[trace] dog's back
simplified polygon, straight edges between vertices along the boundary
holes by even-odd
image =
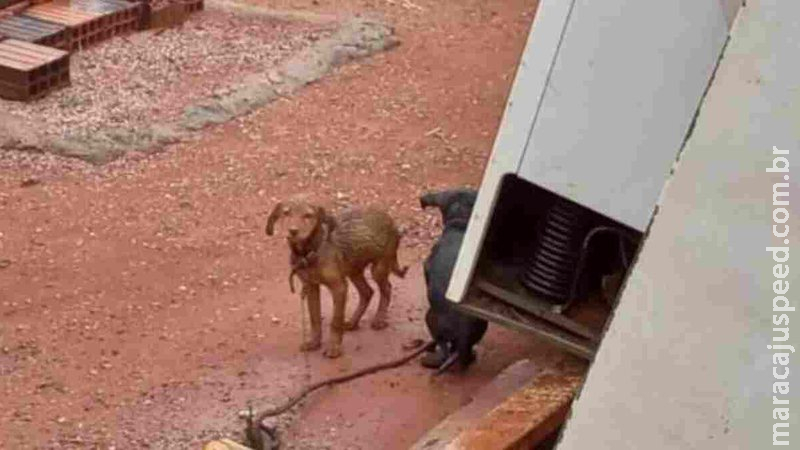
[[[424,270],[428,293],[428,297],[431,307],[438,311],[446,311],[449,307],[449,301],[447,301],[445,296],[449,283],[465,233],[461,230],[453,229],[444,232],[439,238],[432,248],[431,252],[425,261]]]
[[[397,252],[401,236],[392,218],[383,210],[373,207],[368,208],[348,209],[335,217],[335,227],[330,238],[341,251],[349,266],[356,268],[365,266],[379,260],[386,260],[392,267],[392,272],[402,278],[405,274],[405,269],[400,267],[397,261]]]

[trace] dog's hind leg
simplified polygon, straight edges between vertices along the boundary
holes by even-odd
[[[400,278],[404,278],[410,266],[405,266],[401,267],[399,261],[398,257],[397,252],[399,245],[399,239],[397,243],[396,243],[392,252],[392,256],[390,257],[391,261],[391,270],[394,274]]]
[[[380,297],[379,306],[370,326],[374,329],[379,330],[387,327],[388,310],[391,300],[391,291],[392,287],[389,278],[390,273],[392,269],[392,261],[384,259],[375,263],[371,268],[372,275],[379,287]]]
[[[441,366],[446,359],[449,353],[448,343],[443,339],[439,332],[439,318],[435,311],[429,308],[425,316],[425,322],[433,341],[428,352],[420,360],[421,365],[426,368],[435,369]]]
[[[459,354],[458,358],[459,368],[462,371],[466,370],[476,359],[476,354],[472,346],[467,342],[457,342],[455,352]]]
[[[349,277],[353,283],[359,295],[359,303],[350,320],[345,323],[345,330],[354,330],[358,328],[359,323],[365,312],[375,291],[369,285],[365,279],[363,271],[359,271]]]

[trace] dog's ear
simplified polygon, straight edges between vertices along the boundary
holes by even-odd
[[[420,197],[420,203],[423,209],[429,207],[438,207],[443,214],[449,207],[455,197],[456,191],[450,190],[443,190],[445,191],[429,192]]]
[[[420,205],[423,209],[430,207],[436,207],[440,206],[440,202],[439,198],[441,193],[433,192],[427,192],[419,197]]]
[[[278,202],[275,206],[270,214],[265,228],[265,232],[268,236],[272,236],[274,233],[274,226],[278,219],[279,219],[284,207],[284,202]]]
[[[317,208],[317,212],[319,223],[327,226],[329,234],[335,229],[336,225],[335,219],[328,214],[324,207],[318,206]]]

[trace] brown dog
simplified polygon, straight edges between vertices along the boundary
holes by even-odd
[[[364,277],[364,271],[368,265],[380,291],[380,304],[371,324],[373,330],[387,327],[386,317],[391,298],[390,273],[403,279],[408,267],[400,268],[397,258],[397,251],[401,236],[390,216],[380,209],[372,208],[348,210],[335,218],[328,215],[324,208],[312,204],[301,198],[277,203],[269,216],[265,231],[271,237],[274,233],[274,226],[281,219],[286,220],[287,238],[291,253],[292,276],[296,273],[301,280],[303,296],[307,299],[312,331],[311,339],[301,346],[301,351],[311,351],[321,348],[321,320],[320,285],[325,285],[333,297],[334,309],[331,325],[331,338],[323,355],[334,359],[342,354],[341,345],[343,331],[356,329],[374,293]],[[347,278],[353,282],[359,295],[359,304],[350,321],[344,322],[348,286]]]

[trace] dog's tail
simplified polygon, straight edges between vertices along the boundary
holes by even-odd
[[[393,259],[391,263],[391,270],[394,274],[400,278],[404,278],[410,266],[400,266],[398,258],[398,250],[400,246],[400,242],[405,234],[405,230],[400,230],[398,233],[398,237],[395,246]]]
[[[392,264],[392,269],[391,269],[394,274],[400,278],[404,278],[410,266],[406,266],[400,267],[398,260],[396,255]]]

